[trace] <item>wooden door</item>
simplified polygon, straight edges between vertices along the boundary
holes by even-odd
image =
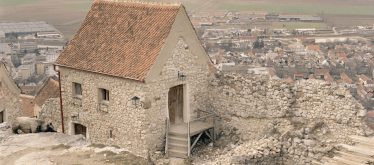
[[[177,125],[183,122],[183,85],[179,85],[174,87],[173,87],[169,90],[168,101],[169,117],[171,126],[172,125]]]
[[[74,124],[75,126],[75,135],[80,134],[84,135],[86,138],[86,129],[87,131],[86,127],[80,124]]]
[[[5,111],[0,112],[0,123],[4,122],[3,115],[4,117],[3,113]]]

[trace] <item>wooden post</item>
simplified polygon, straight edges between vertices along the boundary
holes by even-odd
[[[215,113],[213,116],[213,141],[215,141]]]
[[[167,159],[169,156],[168,148],[169,142],[169,138],[168,140],[169,136],[169,133],[168,135],[169,129],[169,120],[167,117],[166,122],[166,141],[165,148],[165,152]]]
[[[190,146],[191,148],[190,143],[190,123],[189,121],[187,126],[188,126],[187,130],[188,128],[188,161],[190,161]]]

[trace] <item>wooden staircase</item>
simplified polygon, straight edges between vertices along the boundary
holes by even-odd
[[[187,123],[183,123],[176,125],[170,127],[170,123],[169,119],[166,119],[166,137],[165,152],[167,156],[189,159],[191,155],[191,151],[196,144],[199,139],[204,132],[213,142],[215,139],[214,133],[210,136],[209,130],[213,130],[211,131],[214,132],[214,121],[215,119],[214,114],[209,114],[209,115],[199,118],[192,120]],[[203,122],[197,120],[206,119],[208,117],[213,117],[213,124]],[[191,146],[191,136],[198,135],[194,142],[193,142]]]
[[[355,143],[356,141],[356,145],[352,146],[344,144],[338,144],[343,148],[339,150],[341,151],[335,151],[339,154],[332,158],[329,158],[325,157],[321,159],[323,159],[327,162],[323,163],[313,161],[313,164],[324,165],[366,165],[367,160],[368,161],[374,161],[374,138],[363,137],[361,136],[351,135],[350,137]]]
[[[188,158],[188,138],[186,135],[169,132],[169,156],[173,157],[184,158]]]

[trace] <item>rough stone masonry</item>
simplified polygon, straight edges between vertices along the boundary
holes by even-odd
[[[194,163],[201,164],[215,164],[219,163],[224,164],[275,164],[279,163],[290,164],[312,164],[313,161],[324,162],[323,156],[331,156],[338,147],[340,143],[353,145],[353,142],[347,137],[350,135],[373,136],[373,132],[365,123],[366,111],[362,105],[355,100],[346,88],[340,87],[335,84],[330,84],[324,81],[315,79],[298,81],[293,84],[272,80],[256,79],[240,75],[230,74],[217,74],[209,79],[210,83],[214,90],[210,91],[209,98],[214,104],[215,109],[221,118],[221,126],[220,135],[221,139],[218,144],[224,143],[225,148],[222,150],[216,150],[213,155],[205,157],[201,154],[195,158]],[[234,139],[232,134],[241,136],[239,141],[224,142],[228,139]],[[232,137],[226,137],[227,134]]]

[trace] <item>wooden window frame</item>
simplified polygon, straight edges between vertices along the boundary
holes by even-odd
[[[110,101],[110,97],[109,92],[110,94],[109,90],[102,88],[98,89],[101,91],[99,92],[101,96],[100,95],[100,99],[101,101],[105,101],[109,102]]]
[[[73,96],[82,96],[82,84],[78,83],[73,83]]]

